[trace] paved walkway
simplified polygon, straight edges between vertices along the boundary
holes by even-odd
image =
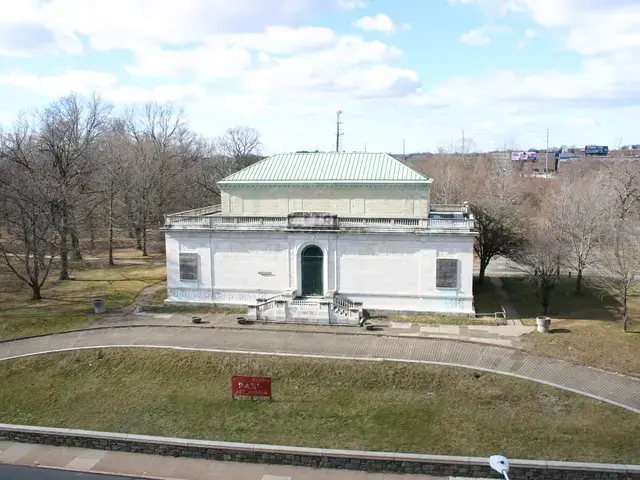
[[[513,325],[522,325],[520,316],[514,304],[505,290],[501,278],[497,277],[488,277],[495,289],[498,300],[506,313],[507,320]]]
[[[149,478],[173,480],[400,480],[438,480],[446,477],[438,477],[418,475],[378,474],[330,469],[326,469],[217,461],[97,450],[69,447],[57,447],[0,441],[0,464],[19,465],[46,468],[58,468],[77,472],[142,476]]]
[[[308,356],[362,360],[384,360],[449,365],[493,372],[532,380],[599,399],[640,413],[640,379],[634,378],[549,358],[535,356],[519,350],[460,342],[422,338],[289,332],[268,330],[247,332],[240,329],[159,327],[123,327],[78,331],[0,343],[0,360],[49,352],[98,347],[157,347],[244,353]]]

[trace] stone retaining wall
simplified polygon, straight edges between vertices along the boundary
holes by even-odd
[[[230,461],[357,470],[376,472],[389,472],[443,476],[488,477],[500,478],[497,474],[491,471],[486,458],[337,450],[194,440],[66,429],[0,424],[0,440],[60,446],[69,446],[96,449]],[[512,480],[532,479],[541,480],[569,479],[574,480],[640,480],[640,466],[585,463],[520,460],[510,460],[511,466],[509,475]]]

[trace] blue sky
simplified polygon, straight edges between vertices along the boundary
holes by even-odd
[[[455,148],[463,132],[481,149],[544,147],[548,127],[551,145],[618,144],[640,143],[640,61],[640,0],[233,0],[7,0],[0,0],[0,123],[7,129],[19,111],[37,108],[72,91],[88,94],[95,91],[118,107],[150,101],[170,101],[183,106],[194,130],[212,137],[237,124],[260,129],[266,153],[311,149],[330,150],[334,144],[335,110],[344,110],[344,149],[401,152],[404,138],[408,152]]]

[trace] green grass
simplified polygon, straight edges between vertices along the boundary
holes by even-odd
[[[475,277],[473,286],[475,307],[476,313],[490,313],[501,312],[501,306],[494,287],[489,278],[485,278],[484,283],[480,285]]]
[[[6,270],[0,270],[0,339],[4,339],[86,327],[94,317],[92,313],[92,300],[98,298],[105,299],[107,311],[121,308],[131,304],[142,289],[165,278],[165,267],[144,265],[101,267],[91,264],[74,264],[74,268],[70,273],[72,279],[64,282],[56,280],[56,270],[52,272],[42,291],[43,300],[36,302],[30,301],[30,291]]]
[[[385,362],[365,362],[129,349],[110,349],[57,354],[0,362],[0,422],[232,441],[317,447],[482,456],[500,452],[510,457],[624,463],[640,463],[640,416],[624,409],[533,382],[456,368]],[[230,377],[235,374],[272,376],[274,402],[230,399]]]
[[[618,372],[640,376],[640,323],[637,319],[640,314],[640,299],[634,297],[629,304],[631,319],[628,333],[624,333],[618,318],[617,305],[614,299],[609,297],[601,298],[598,292],[586,285],[581,293],[576,293],[574,281],[563,278],[552,298],[551,309],[551,333],[547,335],[535,332],[525,337],[524,348],[536,354],[554,357]],[[504,286],[523,319],[524,324],[535,325],[535,316],[541,315],[540,308],[531,289],[523,278],[502,278]]]

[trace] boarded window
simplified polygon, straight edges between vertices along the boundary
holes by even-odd
[[[179,253],[179,260],[180,280],[198,280],[198,257],[197,253]]]
[[[457,288],[458,270],[458,259],[437,259],[436,268],[436,288]]]

